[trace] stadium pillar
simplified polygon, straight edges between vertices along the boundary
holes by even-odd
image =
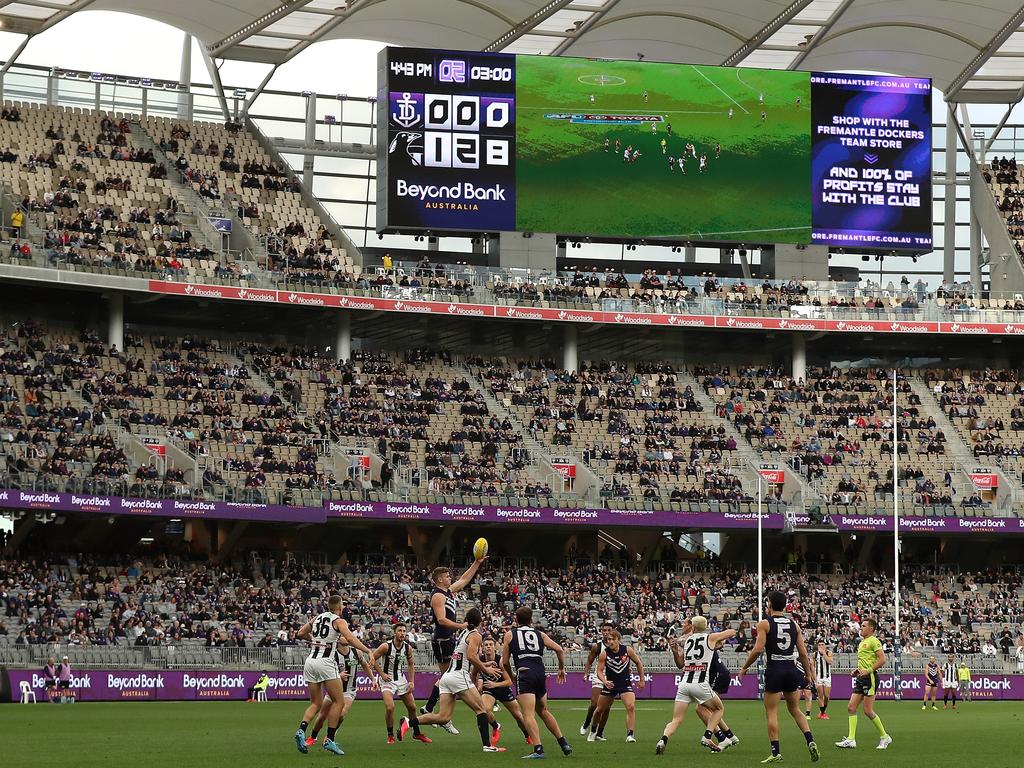
[[[982,230],[980,222],[977,217],[974,210],[974,201],[972,200],[970,204],[970,278],[973,291],[976,296],[980,294],[981,285]]]
[[[953,123],[958,119],[951,103],[947,112],[945,154],[944,229],[943,262],[943,282],[950,284],[955,282],[955,250],[956,228],[956,197],[957,131]]]
[[[21,544],[30,532],[37,525],[33,514],[24,514],[26,515],[16,522],[13,534],[9,537],[6,545],[3,551],[8,554],[13,553]]]
[[[314,146],[316,139],[316,107],[317,97],[315,93],[310,93],[306,96],[305,141],[306,146]],[[303,159],[302,178],[303,187],[311,193],[314,173],[314,155],[305,155]]]
[[[696,246],[692,245],[686,245],[684,248],[684,263],[695,263],[696,259]]]
[[[343,311],[339,313],[337,327],[337,333],[335,349],[335,357],[336,361],[348,362],[351,358],[351,348],[352,344],[351,331],[351,316],[349,312]]]
[[[108,331],[108,335],[107,340],[108,346],[116,346],[118,352],[123,352],[124,348],[124,296],[120,293],[112,293],[109,298]]]
[[[574,372],[578,370],[578,328],[573,324],[567,324],[564,329],[563,365],[563,369],[567,371]]]
[[[793,334],[792,345],[792,376],[794,380],[806,380],[806,337],[803,333],[797,332]]]
[[[179,83],[189,85],[191,81],[191,70],[192,36],[186,32],[183,39],[179,72]],[[179,120],[192,120],[192,102],[188,88],[184,91],[179,91],[177,115]]]

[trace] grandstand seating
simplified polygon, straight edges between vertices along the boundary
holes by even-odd
[[[325,498],[534,506],[595,506],[687,512],[750,505],[754,471],[737,441],[745,441],[767,460],[784,461],[803,474],[828,508],[885,507],[892,493],[890,440],[891,388],[885,371],[809,369],[807,383],[798,384],[773,369],[696,367],[691,374],[666,362],[584,362],[579,373],[569,373],[548,362],[469,356],[463,364],[446,352],[358,350],[350,363],[338,363],[312,350],[135,332],[125,334],[125,350],[110,351],[94,333],[33,321],[20,324],[6,335],[0,368],[0,459],[12,487],[135,495],[203,497],[319,506]],[[989,371],[966,382],[961,374],[943,386],[942,401],[920,402],[908,379],[900,379],[900,489],[916,514],[1008,514],[1011,508],[984,501],[970,486],[935,417],[980,389],[988,400],[950,415],[980,459],[998,459],[1017,476],[1020,385],[1012,373]],[[186,466],[148,467],[125,443],[148,439],[174,444],[192,458]],[[547,462],[563,457],[591,471],[598,484],[574,490],[555,482]],[[358,449],[375,460],[371,472],[350,474],[344,449]]]
[[[808,369],[806,382],[799,382],[771,368],[723,369],[708,367],[696,371],[707,393],[716,397],[719,413],[733,421],[751,444],[765,456],[780,456],[808,477],[831,504],[848,505],[891,496],[893,492],[892,465],[892,386],[887,369]],[[955,499],[954,477],[959,469],[946,452],[946,438],[906,380],[900,380],[899,453],[903,459],[898,483],[918,506],[950,506],[966,498]]]
[[[380,642],[396,619],[408,621],[414,638],[424,650],[430,629],[426,572],[397,562],[346,566],[334,571],[313,560],[285,562],[253,553],[246,562],[211,564],[164,556],[145,562],[132,558],[0,560],[0,608],[3,612],[0,652],[31,647],[38,658],[59,647],[72,653],[72,664],[200,664],[216,658],[297,664],[305,651],[296,644],[295,631],[330,593],[341,593],[348,601],[344,614],[365,642]],[[690,612],[709,616],[713,627],[734,627],[739,633],[726,650],[744,653],[752,645],[757,585],[752,574],[728,570],[712,562],[686,564],[684,572],[666,571],[639,576],[606,561],[600,569],[580,563],[568,569],[541,569],[526,565],[492,565],[480,576],[462,602],[479,601],[485,608],[485,628],[496,634],[509,626],[514,608],[524,601],[534,606],[551,632],[568,647],[575,667],[602,620],[616,621],[637,649],[668,666],[665,636]],[[921,571],[906,575],[903,620],[904,668],[915,669],[923,655],[944,650],[979,654],[981,642],[990,642],[1006,661],[1024,641],[1020,628],[1024,590],[1019,574],[990,572],[930,575]],[[848,576],[818,573],[769,573],[766,584],[790,591],[792,611],[805,629],[810,644],[824,638],[842,655],[854,650],[862,607],[891,605],[892,580],[879,574]],[[893,615],[882,612],[881,636],[891,643]],[[250,656],[227,653],[235,648],[268,649]],[[729,652],[726,658],[733,666],[740,657]]]
[[[350,255],[333,243],[324,222],[303,202],[297,180],[288,169],[278,167],[253,136],[239,126],[235,130],[222,124],[198,122],[185,123],[163,117],[148,117],[141,120],[142,128],[175,159],[174,167],[188,175],[187,180],[200,194],[232,204],[242,221],[266,246],[272,261],[271,268],[289,282],[323,282],[325,276],[357,275],[359,271]]]
[[[479,377],[533,435],[547,445],[553,454],[581,458],[602,480],[601,494],[611,503],[633,508],[638,502],[649,507],[684,511],[693,503],[750,501],[735,468],[736,441],[712,415],[703,413],[689,386],[681,386],[674,367],[666,363],[626,365],[601,363],[583,364],[578,374],[559,369],[552,363],[475,358],[469,361]]]

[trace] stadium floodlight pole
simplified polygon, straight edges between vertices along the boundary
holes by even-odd
[[[900,622],[900,558],[898,480],[898,414],[897,391],[897,367],[892,370],[893,402],[892,412],[893,420],[893,446],[892,450],[893,472],[893,534],[894,556],[894,630],[893,653],[894,663],[893,686],[893,695],[896,700],[901,699],[900,680],[900,651],[901,645]]]
[[[757,478],[757,559],[758,621],[761,621],[763,617],[764,596],[763,591],[763,531],[762,508],[762,479],[759,472]]]

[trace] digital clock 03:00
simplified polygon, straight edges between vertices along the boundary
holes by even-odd
[[[470,72],[470,80],[475,81],[506,82],[511,82],[513,78],[512,67],[498,67],[472,66]]]

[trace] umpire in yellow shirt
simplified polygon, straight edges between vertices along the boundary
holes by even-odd
[[[962,701],[970,700],[971,696],[971,671],[964,661],[961,661],[957,671],[959,694]]]
[[[861,624],[860,633],[862,637],[857,650],[857,668],[854,673],[853,690],[848,704],[849,726],[848,737],[836,743],[837,747],[847,749],[856,748],[857,711],[862,702],[865,714],[879,732],[880,740],[876,749],[884,750],[892,743],[892,739],[886,732],[881,720],[874,711],[874,705],[878,684],[878,670],[884,665],[886,658],[882,644],[876,635],[877,625],[874,619],[864,619]]]

